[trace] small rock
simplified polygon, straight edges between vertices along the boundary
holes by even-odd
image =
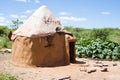
[[[101,61],[97,61],[94,63],[98,64],[102,64],[102,62]]]
[[[94,69],[91,69],[86,72],[90,73],[95,72],[98,70]]]
[[[107,64],[103,64],[104,67],[108,67],[110,65]]]
[[[101,64],[95,64],[94,67],[103,67],[103,65]]]
[[[108,69],[107,68],[103,68],[102,67],[101,72],[108,72]]]
[[[117,63],[113,63],[113,66],[117,66]]]

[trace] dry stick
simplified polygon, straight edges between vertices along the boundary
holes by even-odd
[[[60,79],[58,80],[70,79],[72,77],[68,76]]]

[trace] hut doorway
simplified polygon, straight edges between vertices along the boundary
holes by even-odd
[[[71,63],[75,63],[75,42],[69,42],[69,48],[70,60]]]

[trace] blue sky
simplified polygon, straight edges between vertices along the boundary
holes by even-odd
[[[37,9],[41,6],[44,5],[48,6],[48,7],[58,19],[60,19],[61,22],[63,26],[71,26],[83,28],[102,28],[107,27],[120,28],[120,0],[0,0],[0,25],[5,25],[9,26],[12,25],[12,20],[19,19],[22,21],[24,21]]]

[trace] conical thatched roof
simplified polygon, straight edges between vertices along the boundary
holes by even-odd
[[[36,10],[28,20],[20,27],[12,34],[17,35],[29,37],[31,37],[35,35],[35,36],[38,35],[44,35],[45,34],[52,33],[56,32],[56,28],[59,27],[60,29],[64,29],[63,28],[60,24],[60,23],[50,10],[45,6],[41,6],[40,8]]]

